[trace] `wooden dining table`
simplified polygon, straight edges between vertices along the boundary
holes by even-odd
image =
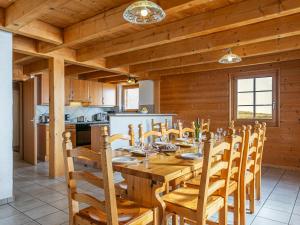
[[[191,160],[184,159],[180,157],[180,154],[190,152],[197,152],[197,147],[191,147],[187,148],[181,148],[175,153],[166,153],[162,152],[149,157],[147,161],[142,157],[137,157],[139,163],[133,164],[114,164],[114,170],[120,172],[126,181],[127,187],[127,198],[147,207],[154,208],[155,224],[162,224],[165,214],[165,204],[162,198],[162,194],[168,192],[170,184],[172,185],[176,185],[183,181],[191,178],[202,171],[202,158]],[[118,156],[130,155],[130,153],[125,151],[114,151],[113,157]]]

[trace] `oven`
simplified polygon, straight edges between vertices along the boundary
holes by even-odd
[[[83,124],[76,124],[76,146],[80,146],[91,145],[91,128],[90,124],[86,123],[81,123]]]

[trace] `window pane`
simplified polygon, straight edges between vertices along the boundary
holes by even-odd
[[[131,89],[126,89],[125,92],[125,109],[138,109],[139,107],[139,90],[138,88],[135,88]]]
[[[259,105],[264,104],[262,105],[270,104],[271,106],[272,102],[272,92],[256,92],[256,104]]]
[[[256,106],[256,119],[272,119],[272,106]]]
[[[238,105],[252,105],[254,104],[253,99],[253,93],[238,93]]]
[[[256,78],[256,91],[271,90],[272,90],[272,77],[264,77],[260,78]]]
[[[254,86],[253,83],[254,83],[254,79],[250,78],[252,79],[238,79],[237,86],[238,84],[237,88],[238,86],[238,92],[253,91]]]
[[[254,110],[253,106],[240,106],[238,107],[237,118],[240,119],[253,119],[254,115]]]

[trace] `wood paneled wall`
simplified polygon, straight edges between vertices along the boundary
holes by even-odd
[[[230,112],[231,108],[230,99],[230,95],[231,91],[230,84],[231,75],[238,72],[261,70],[273,68],[278,69],[279,75],[279,100],[280,104],[279,127],[268,127],[267,132],[268,141],[266,142],[264,159],[264,163],[279,166],[300,168],[300,60],[288,62],[246,67],[241,69],[223,70],[171,76],[161,77],[160,106],[162,113],[175,113],[179,115],[174,119],[183,120],[187,125],[198,117],[203,118],[210,118],[212,122],[212,129],[214,130],[218,127],[226,127],[230,119]]]

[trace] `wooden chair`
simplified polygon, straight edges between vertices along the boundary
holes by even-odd
[[[109,136],[109,142],[112,143],[119,140],[128,140],[130,146],[134,146],[135,142],[135,138],[133,126],[131,123],[128,127],[129,127],[129,130],[128,135],[124,134],[116,134]]]
[[[139,124],[139,137],[140,143],[145,144],[145,140],[146,140],[151,137],[153,142],[155,139],[155,138],[163,136],[162,135],[162,133],[157,131],[153,130],[146,132],[144,132],[143,125],[141,124]]]
[[[250,206],[249,208],[252,215],[255,211],[255,188],[258,194],[259,188],[255,185],[261,185],[260,181],[261,179],[261,162],[262,158],[263,148],[265,137],[266,125],[265,123],[262,125],[257,122],[255,124],[254,132],[251,133],[252,129],[251,125],[248,125],[247,128],[244,149],[242,163],[242,167],[243,173],[241,176],[241,181],[240,185],[241,193],[241,225],[246,225],[246,205],[247,195],[248,195]]]
[[[116,197],[115,187],[113,181],[113,175],[111,159],[111,149],[107,132],[107,127],[101,127],[101,137],[100,141],[101,145],[101,152],[95,152],[91,150],[72,149],[71,136],[69,132],[63,133],[63,148],[66,179],[68,187],[69,211],[69,225],[102,225],[106,224],[111,225],[116,225],[120,224],[125,225],[145,225],[153,222],[153,210],[143,207],[142,207],[135,203],[118,197]],[[78,157],[84,157],[90,160],[100,162],[102,169],[102,178],[88,171],[75,171],[73,160]],[[100,200],[96,197],[86,193],[81,193],[77,187],[77,181],[84,181],[89,183],[100,189],[104,189],[105,201]],[[89,205],[86,208],[79,210],[79,203],[83,203]]]
[[[164,124],[164,126],[167,130],[168,128],[168,121],[169,120],[165,119],[165,123],[159,122],[155,122],[155,120],[153,119],[151,119],[151,124],[153,132],[154,131],[162,132],[161,125]]]
[[[190,124],[192,125],[190,129],[189,127],[183,128],[183,124],[180,122],[178,123],[179,133],[179,137],[182,138],[184,133],[188,133],[193,137],[195,137],[195,123],[193,122]]]
[[[166,136],[170,139],[173,139],[170,137],[179,137],[180,133],[179,128],[178,130],[173,128],[169,129],[166,129],[166,128],[162,123],[161,128],[162,136]]]
[[[210,119],[208,119],[205,123],[204,119],[201,119],[201,128],[202,132],[209,132],[210,130]]]
[[[230,177],[230,181],[228,191],[228,195],[232,195],[234,199],[234,201],[233,205],[228,206],[228,211],[233,211],[234,215],[234,224],[236,225],[240,224],[240,179],[242,172],[242,159],[244,148],[246,129],[244,125],[239,136],[235,134],[235,130],[231,126],[228,130],[229,135],[234,135],[235,139],[235,144],[234,149],[235,151],[232,160],[232,165]],[[185,181],[185,186],[197,188],[200,184],[201,179],[201,175],[193,179],[186,182]],[[216,175],[215,179],[219,179],[218,175]]]
[[[227,137],[225,141],[214,147],[213,133],[207,133],[206,134],[207,139],[204,144],[204,156],[203,161],[202,174],[199,186],[195,188],[191,187],[185,187],[179,188],[163,196],[166,206],[166,211],[180,216],[182,222],[188,221],[191,224],[203,225],[207,224],[209,218],[216,213],[219,213],[219,224],[227,225],[227,203],[232,163],[233,158],[234,160],[234,152],[233,150],[235,143],[240,142],[240,138],[236,138],[232,135]],[[213,163],[215,157],[221,155],[222,159],[216,163]],[[215,175],[221,173],[219,179],[215,179]]]

